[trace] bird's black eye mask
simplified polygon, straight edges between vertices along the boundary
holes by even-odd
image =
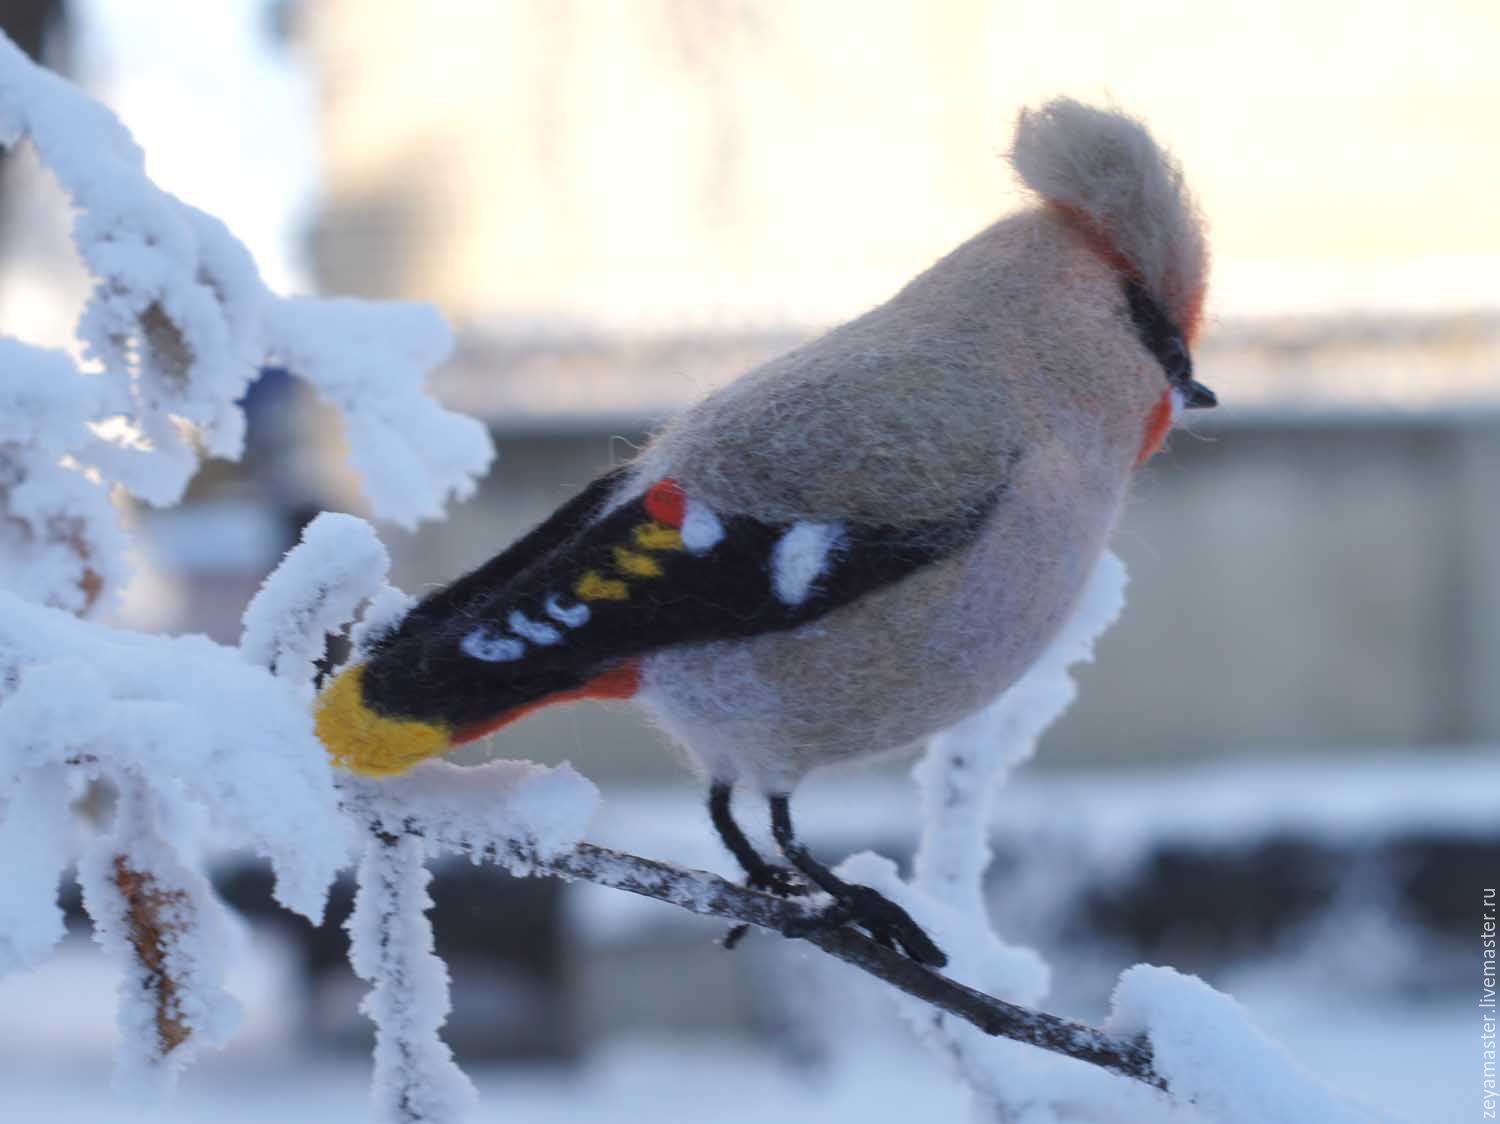
[[[1215,393],[1193,378],[1192,360],[1181,332],[1140,281],[1132,277],[1125,277],[1123,283],[1132,321],[1140,341],[1157,360],[1165,372],[1169,385],[1180,392],[1186,409],[1210,408],[1218,404]]]

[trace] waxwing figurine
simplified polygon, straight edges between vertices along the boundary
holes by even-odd
[[[1156,452],[1181,409],[1214,406],[1214,394],[1194,380],[1188,349],[1199,324],[1208,264],[1201,222],[1176,167],[1135,119],[1061,98],[1019,115],[1012,162],[1040,204],[1002,220],[961,245],[875,310],[745,374],[675,420],[632,462],[605,474],[501,555],[424,600],[360,662],[344,669],[318,699],[317,730],[338,764],[365,775],[393,774],[545,706],[585,698],[635,699],[684,747],[708,777],[712,821],[754,887],[792,894],[810,882],[834,898],[819,923],[853,922],[924,963],[942,965],[944,956],[902,910],[868,888],[845,883],[813,858],[793,835],[787,796],[806,773],[821,765],[913,746],[993,700],[1020,677],[1068,617],[1108,539],[1134,468]],[[796,875],[760,856],[730,814],[731,787],[745,782],[768,797],[774,838]]]

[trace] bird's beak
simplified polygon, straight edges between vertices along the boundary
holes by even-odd
[[[1184,409],[1203,409],[1215,407],[1218,403],[1217,395],[1209,388],[1195,380],[1190,379],[1183,385]]]

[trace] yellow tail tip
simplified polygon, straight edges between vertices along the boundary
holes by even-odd
[[[321,693],[315,705],[315,731],[337,766],[368,776],[390,776],[404,772],[423,760],[443,753],[451,744],[450,731],[445,727],[415,720],[393,719],[379,715],[365,704],[362,689],[363,663],[344,670]]]

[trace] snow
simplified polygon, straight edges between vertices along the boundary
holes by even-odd
[[[463,1119],[478,1097],[472,1085],[459,1068],[438,1033],[450,1009],[447,966],[433,953],[433,931],[425,912],[432,904],[426,890],[431,877],[424,865],[424,844],[419,838],[370,839],[358,870],[355,906],[346,926],[350,935],[350,961],[356,973],[373,985],[361,1008],[375,1023],[376,1039],[371,1095],[374,1124],[452,1124]]]
[[[59,765],[28,770],[12,780],[8,791],[0,795],[0,853],[6,856],[6,876],[0,880],[0,976],[29,969],[44,961],[64,935],[63,914],[57,903],[58,886],[68,862],[70,828],[66,818],[56,813],[71,797],[64,771]]]
[[[421,763],[401,776],[378,780],[351,775],[340,781],[345,805],[354,815],[366,817],[376,831],[418,831],[439,847],[456,853],[492,857],[518,874],[530,873],[532,858],[547,859],[574,847],[584,836],[600,801],[597,787],[565,763],[551,768],[526,761],[498,760],[475,766],[460,766],[436,760]]]
[[[416,599],[395,587],[383,585],[371,598],[365,608],[360,620],[351,630],[351,643],[357,657],[363,656],[376,641],[396,628],[416,603]]]
[[[449,357],[453,345],[450,332],[435,308],[412,303],[300,298],[277,301],[266,310],[269,353],[316,387],[321,396],[342,411],[350,450],[350,461],[359,472],[376,514],[410,529],[422,520],[439,518],[448,502],[463,500],[473,493],[475,481],[487,471],[495,453],[483,424],[442,409],[422,391],[423,375]]]
[[[355,465],[361,470],[374,513],[408,527],[439,515],[446,501],[468,495],[494,455],[482,425],[438,407],[422,390],[424,378],[451,350],[451,336],[437,311],[425,306],[277,296],[266,287],[248,253],[219,220],[167,194],[146,178],[143,154],[118,119],[53,74],[33,65],[9,42],[0,40],[0,135],[25,136],[75,207],[73,242],[97,284],[79,317],[77,334],[88,366],[80,369],[58,352],[30,360],[47,366],[55,384],[87,383],[91,393],[65,391],[64,414],[52,417],[49,432],[59,435],[78,459],[152,504],[169,505],[179,499],[199,459],[183,430],[185,424],[210,456],[238,457],[246,424],[237,400],[263,365],[280,360],[342,410]]]
[[[69,356],[0,336],[0,369],[6,372],[0,388],[0,513],[8,517],[0,521],[0,586],[36,602],[76,612],[100,611],[112,600],[98,592],[116,590],[125,577],[124,540],[105,489],[79,471],[74,458],[84,454],[94,440],[80,420],[99,413],[97,387],[78,375]]]
[[[390,557],[370,526],[354,516],[324,512],[305,526],[299,543],[265,581],[244,612],[240,652],[250,663],[267,668],[275,675],[291,683],[307,703],[312,699],[315,662],[324,656],[327,636],[353,619],[360,605],[384,589]]]
[[[1152,1044],[1157,1068],[1179,1099],[1194,1104],[1207,1118],[1223,1124],[1284,1124],[1289,1121],[1315,1121],[1319,1124],[1377,1124],[1398,1118],[1340,1095],[1302,1070],[1287,1050],[1261,1033],[1240,1004],[1196,978],[1170,969],[1139,964],[1122,975],[1115,991],[1109,1029],[1130,1035],[1145,1034]]]
[[[1116,620],[1124,605],[1125,570],[1115,555],[1105,554],[1096,565],[1066,626],[1020,681],[988,707],[935,737],[913,772],[923,800],[923,828],[911,885],[903,884],[891,863],[867,854],[852,857],[839,869],[844,877],[873,886],[909,910],[951,958],[946,976],[1023,1007],[1040,1005],[1050,989],[1050,967],[1035,950],[1010,947],[993,932],[984,900],[983,875],[990,860],[989,829],[994,792],[1013,768],[1031,756],[1041,735],[1070,705],[1077,691],[1069,667],[1092,658],[1094,641]],[[1136,1113],[1146,1111],[1152,1098],[1138,1089],[1118,1089],[1119,1081],[1097,1071],[1083,1077],[1067,1078],[1068,1066],[1056,1059],[1037,1059],[1016,1043],[988,1038],[970,1024],[903,996],[895,1000],[919,1039],[973,1089],[983,1116],[1047,1124],[1078,1097],[1079,1083],[1104,1089],[1101,1100],[1118,1113],[1124,1100],[1136,1102]],[[1050,1077],[1061,1063],[1062,1079]]]
[[[119,970],[117,1021],[120,1033],[114,1084],[128,1097],[145,1103],[171,1093],[181,1072],[205,1050],[223,1047],[237,1029],[241,1013],[239,1004],[224,988],[231,952],[230,923],[205,876],[191,866],[164,829],[157,800],[145,786],[124,785],[117,794],[114,829],[87,847],[78,864],[78,878],[93,925],[94,938]],[[137,911],[144,901],[154,914],[153,924],[159,925],[160,966],[152,965],[140,954]],[[180,1023],[190,1034],[175,1048],[165,1040],[163,1020]],[[122,884],[133,877],[141,880],[142,889],[128,897]]]
[[[265,365],[279,363],[314,385],[343,415],[352,456],[375,513],[409,528],[469,493],[494,456],[484,427],[438,406],[422,389],[427,375],[452,349],[451,333],[428,306],[278,296],[267,288],[248,252],[221,221],[164,192],[146,176],[144,154],[115,116],[0,38],[0,140],[27,144],[72,205],[74,247],[95,284],[76,321],[77,356],[0,337],[0,828],[17,858],[0,894],[0,972],[35,966],[62,935],[56,897],[61,872],[74,859],[98,941],[119,970],[117,1085],[138,1100],[168,1091],[185,1064],[230,1039],[239,1009],[225,989],[233,928],[201,870],[208,844],[244,847],[271,860],[278,902],[317,921],[333,876],[346,862],[351,831],[310,716],[314,669],[328,634],[350,624],[362,602],[375,598],[371,627],[389,627],[405,603],[384,584],[388,558],[372,528],[350,515],[317,518],[250,604],[237,648],[196,636],[152,636],[104,626],[126,575],[127,542],[109,494],[115,486],[155,506],[176,504],[204,456],[238,458],[247,424],[238,400]],[[403,864],[366,862],[380,932],[379,951],[361,959],[378,985],[371,1009],[390,1020],[399,1058],[436,1056],[412,1045],[435,1035],[434,1002],[409,1003],[402,995],[428,997],[441,970],[421,944],[425,874],[403,843]],[[569,786],[543,777],[515,781],[516,803],[535,812],[520,828],[542,848],[566,836],[566,817],[541,793]],[[452,1073],[412,1063],[401,1099],[455,1103]]]
[[[967,1094],[948,1066],[934,1063],[890,1017],[884,989],[853,990],[855,974],[779,940],[766,948],[748,944],[732,955],[706,950],[729,964],[742,953],[795,962],[795,983],[813,1014],[827,1057],[793,1064],[773,1044],[718,1033],[670,1034],[635,1024],[612,1039],[596,1040],[577,1062],[466,1066],[480,1094],[474,1121],[690,1124],[703,1119],[709,1107],[720,1124],[756,1124],[856,1120],[872,1124],[965,1120]],[[1314,987],[1285,985],[1268,975],[1255,985],[1236,985],[1263,1029],[1317,1075],[1421,1124],[1478,1119],[1471,1079],[1475,1060],[1467,1005],[1455,996],[1428,1005],[1371,998],[1352,1007]],[[214,1121],[220,1124],[356,1124],[368,1118],[369,1060],[315,1048],[297,1031],[297,991],[304,985],[278,932],[257,929],[247,958],[236,961],[228,987],[245,1007],[245,1027],[224,1053],[207,1057],[185,1075],[174,1100],[151,1110],[159,1124]],[[0,1105],[7,1119],[125,1124],[141,1118],[110,1089],[104,1074],[112,1043],[108,1030],[116,975],[86,938],[73,937],[38,971],[0,980]],[[1112,1120],[1161,1124],[1163,1098],[1144,1089],[1148,1107],[1135,1113],[1129,1081],[1104,1077],[1120,1094]],[[1090,1067],[1062,1062],[1052,1077],[1089,1085]],[[1039,1051],[1015,1049],[1016,1073],[1029,1072]],[[1201,1124],[1180,1110],[1169,1124]],[[752,987],[766,986],[761,975],[751,974]],[[721,934],[710,925],[704,943]]]
[[[68,766],[81,775],[114,781],[126,777],[152,785],[173,803],[192,803],[212,810],[217,831],[231,834],[270,859],[278,875],[277,896],[285,905],[314,919],[321,914],[325,888],[345,857],[338,833],[328,826],[337,821],[337,801],[327,756],[313,734],[311,717],[267,671],[248,665],[238,651],[197,636],[161,637],[106,629],[0,592],[0,686],[0,741],[5,750],[0,778],[0,798],[12,801],[15,787],[28,770]],[[67,818],[67,801],[58,801],[51,814]]]
[[[1067,709],[1077,694],[1069,669],[1073,664],[1092,661],[1095,640],[1115,622],[1124,606],[1125,569],[1116,555],[1107,552],[1098,562],[1069,621],[1037,661],[1013,687],[987,707],[934,737],[913,774],[922,795],[923,833],[916,860],[916,884],[927,894],[982,917],[982,877],[991,857],[988,842],[994,793],[1013,769],[1031,757],[1042,734]]]

